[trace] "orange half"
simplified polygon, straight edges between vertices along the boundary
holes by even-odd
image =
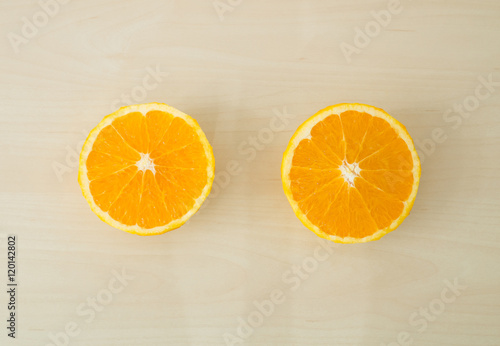
[[[212,149],[205,135],[196,121],[189,116],[170,106],[158,103],[151,103],[124,107],[104,118],[101,122],[89,135],[82,149],[79,168],[79,182],[84,196],[93,211],[105,222],[114,227],[127,232],[140,235],[152,235],[161,234],[179,227],[187,221],[200,207],[209,194],[214,177],[214,159]]]
[[[416,198],[421,172],[420,162],[411,137],[403,125],[382,110],[371,106],[359,104],[339,104],[323,109],[303,123],[292,137],[284,154],[281,171],[284,191],[296,215],[305,226],[321,237],[340,243],[356,243],[377,240],[400,225],[409,213]]]

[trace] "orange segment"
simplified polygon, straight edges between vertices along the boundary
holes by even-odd
[[[299,207],[304,211],[306,217],[314,223],[331,232],[339,233],[344,232],[348,229],[349,215],[345,212],[344,207],[346,207],[348,200],[348,187],[342,179],[334,179],[315,195],[312,195],[299,203]],[[339,222],[335,223],[328,222],[328,217],[334,217]],[[334,204],[341,207],[336,208]]]
[[[91,151],[87,160],[88,164],[88,176],[90,181],[108,176],[114,174],[135,164],[134,161],[124,159],[118,156],[115,156],[95,151]]]
[[[189,116],[167,105],[155,103],[125,107],[108,116],[92,131],[84,145],[80,159],[79,182],[83,193],[91,208],[102,220],[116,228],[132,233],[142,235],[160,234],[179,227],[187,221],[199,208],[209,194],[214,177],[214,161],[212,149],[199,125]]]
[[[325,153],[329,157],[329,161],[332,161],[338,164],[340,164],[345,154],[346,143],[342,129],[340,117],[336,115],[331,115],[321,122],[317,123],[311,130],[311,140],[320,151]]]
[[[91,195],[93,196],[94,202],[102,211],[107,212],[111,206],[117,199],[122,191],[137,174],[138,171],[136,166],[131,166],[123,170],[114,173],[107,176],[90,181],[89,187]]]
[[[142,194],[139,207],[139,215],[138,226],[149,229],[161,226],[166,224],[173,220],[165,204],[163,192],[161,191],[155,178],[155,174],[151,170],[147,170],[144,176]]]
[[[120,117],[119,117],[112,122],[112,125],[123,139],[128,144],[137,151],[141,153],[147,153],[149,148],[149,137],[147,125],[145,116],[140,112],[132,112]]]
[[[311,140],[306,139],[301,141],[297,147],[296,150],[292,165],[295,167],[301,167],[321,170],[324,169],[331,169],[334,164],[335,158],[333,157],[328,158],[323,152],[320,147]]]
[[[392,141],[397,139],[399,137],[395,130],[394,130],[388,122],[381,118],[372,117],[372,122],[368,127],[360,150],[356,159],[358,162],[370,155],[377,152],[385,146],[389,145]]]
[[[144,173],[140,170],[129,183],[127,183],[121,191],[118,197],[111,206],[108,212],[110,217],[124,225],[131,226],[138,224],[139,218],[139,206],[143,191],[143,179]]]
[[[342,130],[345,138],[346,146],[346,150],[345,157],[348,163],[353,163],[360,153],[368,128],[371,124],[373,118],[371,115],[352,110],[349,110],[340,114],[341,124],[340,130]]]
[[[381,149],[375,151],[359,161],[360,168],[374,170],[378,169],[389,170],[400,170],[407,167],[411,170],[413,163],[412,153],[408,149],[407,143],[402,138],[397,138],[389,143],[385,146],[381,145]]]
[[[171,124],[174,117],[172,115],[162,111],[156,110],[146,113],[146,123],[148,131],[149,143],[149,152],[152,153],[157,147],[160,142],[164,137]]]
[[[186,121],[180,118],[176,118],[172,120],[172,121],[168,129],[163,137],[158,141],[158,145],[156,147],[151,153],[151,158],[156,158],[166,154],[167,153],[184,148],[189,145],[194,143],[199,144],[197,140],[197,134],[195,130],[190,126],[186,123]]]
[[[92,151],[123,159],[131,162],[135,162],[139,160],[140,156],[139,152],[130,146],[116,130],[113,126],[109,125],[102,129],[99,136],[96,138],[92,148]]]
[[[412,140],[404,126],[382,110],[368,105],[352,104],[341,104],[329,107],[317,113],[300,126],[293,136],[285,152],[282,165],[282,180],[285,193],[295,213],[304,225],[320,236],[333,241],[344,243],[364,242],[378,239],[398,227],[409,213],[416,196],[420,175],[420,163]]]
[[[325,188],[329,187],[329,183],[335,182],[335,178],[340,178],[341,174],[340,170],[321,170],[310,168],[292,166],[289,175],[291,182],[292,192],[294,200],[299,202],[311,196],[316,192],[318,192],[318,186]]]
[[[208,158],[204,154],[205,149],[201,143],[197,142],[192,143],[185,146],[178,146],[172,149],[165,151],[165,154],[159,156],[154,159],[156,165],[165,167],[178,168],[183,168],[190,169],[192,168],[201,169],[206,167]]]
[[[379,228],[383,228],[387,227],[399,217],[404,208],[404,203],[393,196],[384,192],[360,178],[357,182],[357,189],[363,198],[368,208],[373,219]]]
[[[370,210],[360,192],[354,188],[349,188],[349,202],[347,214],[350,216],[349,227],[347,234],[347,237],[362,239],[375,233],[378,229],[377,225],[370,212]]]
[[[156,180],[160,189],[164,195],[164,202],[169,212],[169,216],[175,219],[180,217],[189,211],[192,207],[194,203],[194,196],[192,192],[184,189],[175,176],[167,169],[159,167],[156,176]]]
[[[411,171],[385,170],[361,170],[360,176],[369,183],[381,190],[393,196],[402,201],[406,201],[412,192],[414,179]]]

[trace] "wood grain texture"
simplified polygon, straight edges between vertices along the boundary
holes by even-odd
[[[235,335],[249,345],[385,345],[403,340],[400,345],[500,345],[500,44],[500,4],[497,0],[425,1],[401,0],[400,13],[392,14],[388,24],[348,61],[342,52],[341,43],[353,45],[357,27],[363,31],[375,13],[389,9],[388,0],[288,1],[243,0],[219,17],[212,1],[94,0],[68,2],[60,6],[37,33],[15,49],[10,33],[22,35],[24,16],[30,21],[42,9],[36,0],[0,1],[1,40],[0,45],[0,233],[19,235],[19,338],[11,341],[2,327],[0,345],[51,345],[50,335],[62,332],[71,320],[78,325],[79,334],[68,339],[70,345],[225,345],[224,333]],[[318,110],[339,102],[360,102],[383,108],[405,125],[422,153],[422,179],[414,208],[400,228],[378,241],[366,244],[334,246],[324,262],[313,259],[322,243],[296,219],[281,189],[280,172],[281,156],[295,128]],[[186,226],[161,236],[142,238],[118,231],[101,222],[90,210],[78,187],[75,156],[90,129],[130,95],[132,103],[165,102],[197,118],[214,149],[218,185],[205,206]],[[267,300],[275,289],[282,292],[284,301],[251,332],[238,336],[239,318],[248,319],[256,309],[253,302]],[[111,279],[123,269],[132,277],[108,303],[106,290]],[[447,280],[467,287],[452,302],[442,303]],[[478,103],[473,99],[481,78],[492,78],[496,83]],[[296,291],[291,267],[305,264],[310,272]],[[5,278],[5,239],[0,239],[0,276]],[[98,296],[101,302],[92,320],[86,300]],[[0,294],[0,317],[6,319],[7,294]],[[474,110],[462,117],[453,108],[464,103]],[[430,306],[434,311],[423,327],[421,310]],[[264,138],[271,121],[279,124],[279,130]],[[228,178],[228,166],[237,162],[240,170]],[[141,87],[147,77],[151,83],[143,96]],[[258,149],[249,150],[251,138],[257,138]],[[290,114],[280,124],[276,112]],[[59,333],[61,345],[67,340]]]

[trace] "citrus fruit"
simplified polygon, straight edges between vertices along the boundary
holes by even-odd
[[[381,109],[361,104],[338,104],[321,110],[302,124],[293,135],[284,154],[281,170],[284,191],[296,215],[305,226],[321,237],[340,243],[356,243],[377,240],[400,225],[409,213],[414,203],[419,183],[421,169],[419,159],[412,140],[404,126]]]
[[[214,159],[212,149],[205,135],[196,121],[189,116],[176,109],[165,104],[151,103],[124,107],[104,118],[88,137],[81,152],[79,170],[79,182],[84,196],[93,211],[107,224],[127,232],[140,235],[152,235],[161,234],[179,227],[183,224],[198,210],[210,191],[214,177]]]

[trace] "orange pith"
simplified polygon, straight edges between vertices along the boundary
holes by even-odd
[[[330,107],[319,112],[303,124],[293,136],[285,153],[282,168],[282,178],[285,192],[296,214],[305,225],[320,236],[338,242],[348,243],[363,242],[378,239],[398,226],[408,214],[415,199],[420,175],[420,164],[411,138],[402,125],[383,111],[371,106],[355,104],[342,104]]]
[[[160,234],[180,226],[198,209],[210,190],[213,179],[214,164],[212,150],[199,126],[192,118],[173,108],[166,105],[156,103],[125,107],[105,118],[90,135],[82,150],[79,179],[84,195],[92,208],[100,218],[114,227],[133,233],[144,235]]]

